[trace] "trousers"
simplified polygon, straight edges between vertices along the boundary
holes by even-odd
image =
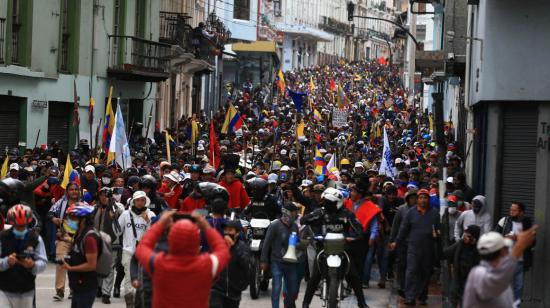
[[[407,253],[407,266],[406,270],[405,293],[406,299],[411,301],[416,299],[423,300],[427,300],[428,287],[433,268],[433,248],[425,247],[417,247],[415,248],[409,247]]]
[[[104,295],[110,296],[113,288],[115,278],[116,266],[116,261],[117,255],[121,252],[113,249],[112,254],[112,258],[111,269],[108,276],[104,278],[98,278],[99,282],[99,286],[101,287],[102,293]]]
[[[23,293],[12,293],[8,292],[0,291],[0,307],[23,308],[33,308],[33,304],[35,292],[35,290]]]
[[[56,260],[63,260],[65,256],[69,255],[69,253],[72,247],[72,239],[67,235],[63,235],[62,239],[56,241]],[[55,289],[64,291],[65,287],[65,284],[67,276],[67,272],[61,265],[56,265],[55,285]]]
[[[287,288],[287,295],[284,300],[284,304],[285,308],[295,308],[295,302],[296,294],[298,289],[297,278],[297,271],[296,264],[292,263],[284,262],[272,262],[271,266],[272,278],[272,297],[271,295],[272,308],[279,308],[280,295],[282,288],[282,282],[284,278]]]

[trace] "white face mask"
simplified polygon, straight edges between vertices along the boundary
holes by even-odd
[[[457,211],[456,207],[449,207],[448,210],[451,215],[456,213]]]
[[[102,177],[102,183],[106,185],[109,185],[111,181],[111,178],[106,177]]]

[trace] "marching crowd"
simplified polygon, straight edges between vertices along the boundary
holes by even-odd
[[[484,198],[467,185],[459,150],[454,144],[453,123],[446,122],[443,141],[436,144],[432,114],[418,108],[415,99],[409,100],[396,68],[377,62],[341,63],[278,74],[274,87],[226,85],[225,106],[209,119],[204,113],[179,121],[177,127],[161,131],[157,124],[153,138],[142,138],[143,127],[138,122],[129,136],[133,166],[122,166],[106,161],[106,153],[88,147],[86,139],[67,154],[57,143],[21,153],[11,149],[5,158],[6,174],[0,185],[1,213],[0,240],[0,307],[34,307],[36,278],[49,262],[56,262],[54,301],[71,300],[71,307],[91,307],[98,296],[107,305],[112,297],[123,297],[127,307],[208,307],[239,307],[242,292],[248,287],[251,258],[246,225],[259,206],[271,222],[261,248],[260,269],[271,274],[271,305],[278,308],[282,292],[285,307],[295,307],[302,279],[307,281],[301,307],[309,307],[321,280],[316,256],[321,247],[311,238],[333,232],[345,233],[349,267],[345,279],[361,307],[367,307],[368,289],[396,286],[405,305],[426,305],[430,281],[442,279],[450,290],[445,295],[455,307],[513,307],[521,302],[524,272],[530,269],[535,230],[521,199],[510,205],[510,216],[492,217]],[[285,258],[292,237],[297,237],[296,260],[290,261]],[[335,113],[345,114],[345,123],[334,121]],[[379,275],[372,274],[376,263]]]

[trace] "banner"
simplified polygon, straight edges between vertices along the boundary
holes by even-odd
[[[346,110],[338,109],[334,109],[332,115],[332,125],[335,127],[342,127],[348,124],[347,119],[348,113]]]

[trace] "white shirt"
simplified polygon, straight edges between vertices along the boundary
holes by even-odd
[[[151,218],[156,216],[151,210],[147,209],[145,212],[149,218],[149,222],[146,222],[144,218],[133,213],[130,208],[122,213],[118,220],[120,226],[122,230],[123,237],[123,241],[122,246],[124,250],[131,254],[135,254],[136,243],[141,239],[143,235],[149,228],[151,224]],[[135,238],[130,216],[133,218],[137,239]]]

